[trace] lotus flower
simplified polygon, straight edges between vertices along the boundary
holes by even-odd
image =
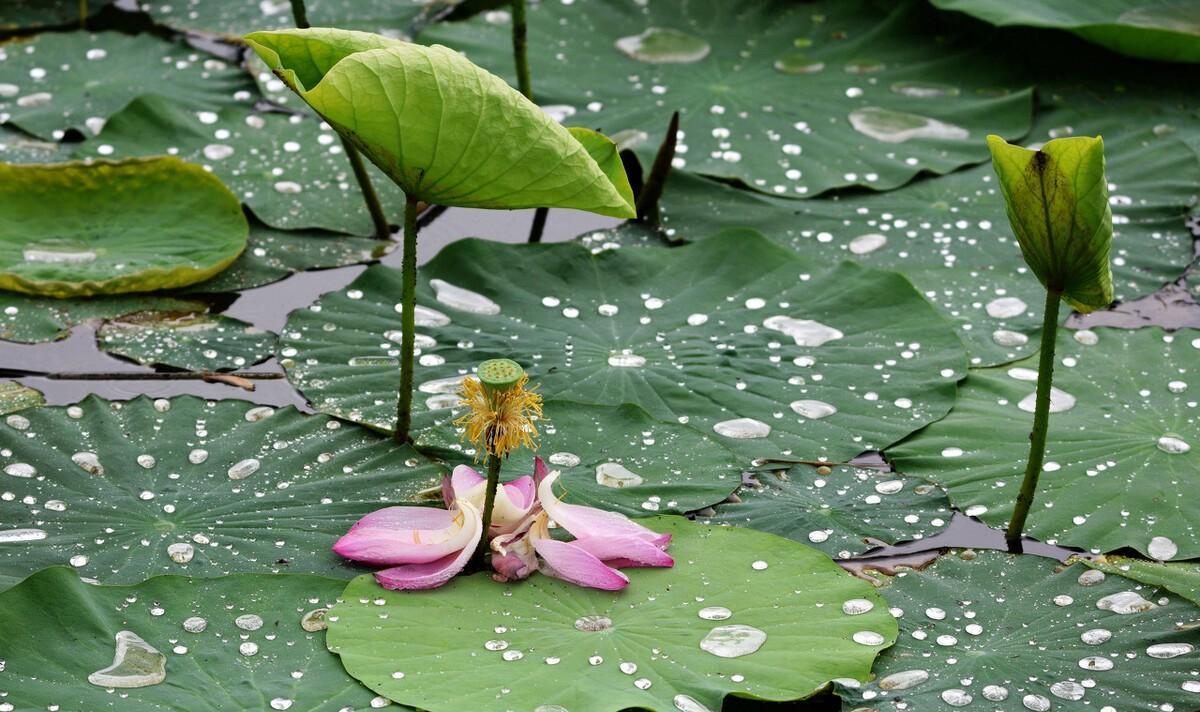
[[[504,581],[524,579],[537,570],[579,585],[606,590],[622,590],[630,581],[620,567],[673,567],[673,560],[666,551],[671,535],[653,532],[618,513],[562,502],[552,491],[560,473],[547,471],[540,458],[535,459],[535,475],[517,478],[497,490],[488,538],[496,580]],[[376,573],[377,582],[388,589],[428,589],[443,585],[466,566],[484,534],[481,512],[487,480],[472,468],[459,465],[442,487],[447,509],[396,506],[385,508],[363,517],[332,547],[335,552],[348,559],[390,567]],[[553,538],[550,533],[552,522],[576,538],[570,541]]]

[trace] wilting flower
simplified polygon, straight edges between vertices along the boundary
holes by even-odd
[[[560,473],[547,472],[540,458],[535,461],[535,474],[504,483],[498,488],[487,539],[492,552],[491,563],[498,581],[524,579],[536,570],[584,586],[608,590],[620,590],[630,582],[619,567],[671,567],[674,560],[665,552],[671,535],[655,533],[618,513],[562,502],[552,491]],[[443,585],[466,566],[484,534],[481,509],[487,481],[470,467],[459,465],[442,488],[447,509],[396,506],[386,508],[363,517],[333,546],[335,552],[349,559],[389,567],[376,573],[377,582],[389,589],[426,589]],[[551,537],[552,521],[575,538],[569,542]]]
[[[508,359],[493,359],[480,364],[477,378],[465,377],[460,388],[461,406],[466,406],[468,411],[454,422],[463,429],[464,438],[483,449],[484,458],[506,458],[513,450],[523,446],[532,450],[538,435],[535,422],[542,414],[542,398],[535,390],[527,388],[529,377],[519,365]]]

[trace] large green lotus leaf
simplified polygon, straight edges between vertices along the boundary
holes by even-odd
[[[122,712],[162,712],[173,709],[194,712],[285,710],[304,712],[369,709],[388,705],[347,675],[335,657],[324,649],[324,633],[303,629],[301,622],[308,612],[333,604],[346,582],[312,575],[239,574],[210,580],[162,575],[132,586],[93,586],[81,581],[69,568],[55,567],[38,573],[0,595],[0,625],[7,631],[0,639],[0,659],[6,662],[0,681],[0,710],[58,709],[67,712],[110,710]],[[87,678],[114,662],[115,638],[127,630],[156,652],[133,650],[126,658],[126,682],[135,681],[134,672],[157,669],[156,661],[165,658],[165,679],[158,684],[134,689],[112,689],[90,683]]]
[[[329,547],[360,517],[387,504],[413,499],[419,491],[439,482],[440,467],[374,433],[322,416],[305,416],[291,408],[276,410],[235,400],[211,401],[190,397],[109,402],[92,396],[75,406],[29,409],[0,427],[0,583],[17,579],[45,566],[72,563],[82,574],[105,583],[132,583],[163,572],[212,577],[232,572],[305,572],[348,577],[358,570],[333,554]]]
[[[1101,571],[1117,574],[1153,586],[1161,586],[1187,599],[1200,606],[1200,562],[1160,562],[1121,556],[1104,556],[1093,559],[1080,559],[1081,563]]]
[[[1052,28],[1068,30],[1090,41],[1126,55],[1157,60],[1184,62],[1200,62],[1200,8],[1189,0],[1098,0],[1086,2],[1064,2],[1052,0],[930,0],[939,8],[966,13],[996,25],[1016,25]]]
[[[0,124],[9,122],[43,139],[60,138],[66,128],[94,133],[107,118],[141,95],[156,94],[175,99],[196,110],[210,109],[253,98],[254,84],[246,74],[222,61],[199,54],[184,44],[166,42],[150,34],[129,35],[116,32],[90,32],[46,33],[24,42],[11,43],[0,48],[0,73],[5,79],[0,85]]]
[[[34,343],[62,339],[76,325],[108,319],[148,310],[203,313],[209,308],[205,302],[157,295],[121,295],[64,299],[32,296],[0,290],[0,339],[25,343]]]
[[[5,415],[29,408],[43,405],[45,401],[42,393],[17,381],[9,380],[0,380],[0,415]]]
[[[844,710],[889,712],[964,709],[1006,712],[1194,709],[1200,685],[1195,662],[1200,633],[1192,623],[1200,621],[1200,609],[1157,588],[1074,565],[1063,570],[1054,560],[984,551],[975,557],[943,556],[929,568],[897,575],[880,591],[899,619],[901,634],[896,646],[880,655],[871,684],[855,688],[843,687]]]
[[[892,473],[846,466],[834,467],[829,474],[820,475],[809,465],[798,465],[785,472],[758,472],[752,482],[737,492],[739,501],[717,505],[715,516],[705,519],[712,523],[746,527],[768,532],[806,543],[838,558],[848,558],[874,547],[923,538],[941,531],[953,515],[945,494],[935,486]]]
[[[63,145],[56,142],[43,140],[4,124],[0,124],[0,161],[7,163],[47,163],[65,160],[69,157],[67,152]]]
[[[616,217],[634,217],[632,199],[622,168],[617,182],[593,156],[595,135],[585,142],[577,138],[499,78],[479,68],[449,48],[422,46],[367,33],[319,29],[253,33],[245,38],[267,65],[325,119],[335,126],[410,195],[432,204],[484,208],[562,207],[578,209]]]
[[[578,244],[508,245],[465,239],[445,248],[418,276],[418,390],[445,378],[460,377],[482,359],[509,356],[525,366],[545,397],[606,405],[636,403],[658,419],[686,423],[720,439],[746,458],[790,453],[804,459],[846,460],[868,449],[878,449],[943,416],[953,404],[956,380],[965,372],[964,350],[952,330],[902,276],[847,264],[832,268],[810,261],[752,231],[731,231],[698,244],[679,248],[626,248],[594,254]],[[290,378],[319,410],[381,428],[393,427],[397,382],[400,270],[375,265],[344,290],[325,295],[314,306],[293,312],[282,334],[281,353]],[[428,407],[420,402],[413,409],[418,415]]]
[[[544,418],[539,424],[539,454],[551,470],[559,470],[567,501],[638,515],[656,512],[681,514],[713,505],[727,498],[741,483],[742,462],[714,436],[679,423],[659,421],[635,405],[599,406],[550,399],[544,405]],[[461,429],[452,427],[451,421],[465,412],[460,409],[450,409],[461,399],[453,393],[462,379],[452,378],[424,383],[418,396],[430,413],[417,419],[417,428],[431,428],[420,435],[422,449],[432,447],[454,459],[472,463],[477,454],[475,448],[459,441]],[[534,453],[519,449],[509,457],[505,472],[506,479],[531,470]]]
[[[265,226],[252,221],[247,246],[240,257],[226,269],[212,278],[186,288],[186,293],[216,293],[243,290],[263,286],[277,281],[295,272],[345,266],[367,262],[381,258],[396,248],[396,243],[369,237],[356,237],[314,230],[282,230]]]
[[[89,0],[83,4],[78,0],[6,0],[0,19],[0,30],[23,30],[79,24],[81,7],[86,6],[88,16],[94,15],[103,8],[111,4],[112,0]]]
[[[865,679],[878,652],[894,640],[896,623],[871,585],[846,573],[820,552],[779,537],[740,528],[704,526],[675,516],[642,520],[653,530],[672,533],[673,569],[629,569],[630,587],[619,593],[586,589],[538,574],[523,582],[500,585],[484,574],[458,578],[434,592],[395,592],[382,589],[370,575],[353,579],[329,615],[328,644],[352,676],[389,698],[431,712],[447,712],[467,709],[608,712],[630,709],[700,712],[719,709],[726,694],[769,700],[804,699],[837,678]],[[453,616],[453,625],[429,625]]]
[[[372,223],[348,160],[335,131],[312,117],[275,112],[258,112],[249,104],[199,111],[165,98],[153,96],[140,99],[111,118],[100,135],[77,149],[77,156],[138,156],[169,153],[209,168],[267,225],[285,229],[316,228],[365,235],[373,233]],[[404,195],[376,169],[368,168],[387,215],[399,222],[403,211]]]
[[[1200,513],[1191,501],[1200,476],[1200,424],[1195,392],[1200,341],[1192,332],[1174,336],[1152,328],[1133,331],[1103,329],[1060,333],[1045,466],[1025,531],[1030,536],[1104,553],[1128,546],[1161,560],[1200,557]],[[899,470],[946,486],[952,503],[995,526],[1007,523],[1022,479],[1032,419],[1037,360],[1032,357],[1006,368],[973,370],[959,390],[957,405],[949,416],[888,451]]]
[[[925,170],[941,174],[987,158],[982,139],[987,132],[1018,138],[1030,128],[1031,93],[987,48],[987,38],[940,29],[937,14],[920,2],[898,2],[886,9],[866,0],[827,0],[810,4],[778,0],[750,3],[698,0],[687,3],[631,3],[620,0],[578,0],[572,3],[546,2],[529,7],[529,54],[535,94],[540,103],[560,107],[568,123],[600,128],[608,133],[633,129],[649,135],[642,147],[650,157],[660,143],[672,109],[681,111],[681,131],[675,165],[706,175],[735,179],[761,191],[794,197],[815,195],[837,187],[857,185],[879,190],[895,188]],[[509,78],[513,73],[510,25],[483,13],[466,22],[433,24],[420,35],[422,41],[443,43],[464,51],[470,59]]]
[[[247,33],[259,30],[281,30],[296,27],[289,0],[262,0],[258,2],[198,0],[183,0],[171,3],[146,3],[145,10],[155,21],[175,29],[218,34],[238,39]],[[340,28],[379,32],[395,37],[407,37],[435,11],[450,4],[450,0],[308,0],[305,4],[308,23],[314,26],[335,26]]]
[[[188,312],[153,312],[140,312],[104,322],[95,333],[99,348],[108,353],[125,357],[143,365],[163,365],[180,369],[198,371],[215,371],[232,370],[264,361],[273,354],[276,339],[275,335],[240,320],[219,315]]]
[[[201,168],[167,156],[145,159],[54,164],[18,165],[0,164],[0,288],[43,296],[62,297],[149,291],[184,286],[205,280],[231,264],[247,245],[248,225],[237,199],[219,180]]]
[[[990,164],[944,176],[918,181],[899,190],[878,194],[845,194],[836,198],[796,202],[751,193],[675,171],[662,200],[663,223],[675,239],[702,240],[725,228],[746,225],[763,231],[768,237],[808,255],[822,255],[900,271],[957,327],[977,366],[1004,363],[1035,351],[1045,293],[1024,262],[1005,215],[1005,204]],[[1178,278],[1192,259],[1192,237],[1185,228],[1184,217],[1197,200],[1200,162],[1161,118],[1129,127],[1113,119],[1083,117],[1075,111],[1052,111],[1043,116],[1030,139],[1034,141],[1076,133],[1104,134],[1114,219],[1113,274],[1116,297],[1124,302],[1155,291],[1163,284]],[[1097,110],[1096,116],[1121,116],[1137,107],[1121,102]]]
[[[1114,299],[1110,258],[1113,230],[1102,137],[1071,136],[1052,139],[1035,150],[1009,144],[993,134],[988,141],[1001,192],[1006,202],[1010,226],[1020,246],[1027,265],[1047,289],[1061,292],[1062,298],[1078,311],[1085,313],[1108,307]]]

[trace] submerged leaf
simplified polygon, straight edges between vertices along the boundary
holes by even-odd
[[[1099,137],[1074,137],[1053,139],[1035,151],[1010,144],[993,134],[987,138],[1000,187],[1007,204],[1008,217],[1027,264],[1047,289],[1059,293],[1076,310],[1084,313],[1107,307],[1113,300],[1112,275],[1109,256],[1113,232],[1104,165],[1103,140]]]
[[[207,279],[231,264],[245,248],[249,227],[238,200],[219,180],[199,167],[165,155],[157,158],[40,165],[0,165],[0,288],[31,294],[59,297],[150,291],[189,285]]]
[[[583,143],[499,78],[475,66],[458,53],[442,46],[426,47],[367,33],[327,29],[251,33],[245,40],[282,79],[330,123],[339,129],[409,195],[429,203],[453,206],[512,209],[544,206],[580,209],[614,217],[633,217],[634,211],[625,174],[608,160],[604,169],[590,153],[597,145],[592,135]]]

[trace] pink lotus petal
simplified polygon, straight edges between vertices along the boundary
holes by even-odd
[[[515,533],[498,536],[492,539],[491,544],[492,551],[491,564],[496,573],[493,578],[501,582],[525,579],[538,569],[537,556],[528,533],[529,525],[526,525],[522,530]]]
[[[333,551],[346,558],[376,565],[421,564],[438,560],[463,548],[472,535],[472,529],[480,529],[480,523],[461,510],[447,510],[424,507],[388,507],[365,516],[334,544]],[[478,519],[478,511],[472,508],[474,518]]]
[[[533,477],[526,475],[506,483],[502,485],[506,492],[509,499],[516,507],[527,510],[532,506],[536,499],[536,485]]]
[[[543,508],[556,523],[578,538],[605,538],[619,536],[632,536],[659,545],[663,545],[670,540],[669,535],[659,534],[638,524],[622,514],[590,507],[563,503],[553,492],[553,485],[561,475],[557,470],[548,474],[540,483],[538,489],[538,497]]]
[[[536,485],[540,485],[542,481],[550,472],[540,456],[535,456],[534,465],[534,475],[533,475]]]
[[[396,590],[430,589],[443,585],[461,571],[472,557],[482,535],[481,514],[470,503],[461,503],[464,508],[465,519],[473,524],[466,528],[470,531],[471,536],[465,546],[457,553],[448,555],[434,561],[393,567],[379,571],[375,575],[377,582],[385,588]]]
[[[544,573],[581,586],[613,591],[625,588],[629,582],[629,578],[619,571],[606,565],[599,559],[572,543],[549,539],[537,539],[532,543],[538,554],[544,559],[547,566],[540,568]]]
[[[465,465],[458,465],[453,469],[451,477],[451,488],[455,500],[462,499],[469,499],[476,508],[482,508],[484,495],[486,487],[486,478],[482,476],[474,469]]]
[[[599,538],[580,538],[571,543],[587,551],[610,566],[619,568],[624,566],[641,567],[673,567],[674,559],[659,546],[636,537],[618,535],[618,536]]]

